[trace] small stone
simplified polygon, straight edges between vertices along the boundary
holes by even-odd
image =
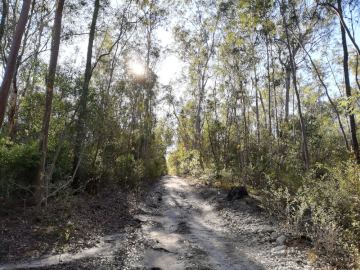
[[[276,254],[284,254],[286,250],[286,246],[285,245],[281,245],[279,246],[278,246],[272,249],[272,252]]]
[[[271,239],[276,239],[278,234],[277,235],[277,231],[276,233],[275,231],[271,233],[270,236]]]
[[[263,233],[267,233],[270,234],[274,233],[274,229],[271,227],[267,226],[263,228],[262,229]]]
[[[280,236],[276,239],[276,244],[279,246],[285,245],[284,244],[286,240],[286,236],[282,235]]]

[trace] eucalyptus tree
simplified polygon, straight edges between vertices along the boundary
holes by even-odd
[[[294,46],[292,35],[295,31],[291,31],[291,29],[296,29],[299,25],[299,14],[297,14],[297,9],[292,1],[286,2],[283,0],[279,3],[280,12],[282,19],[282,24],[285,37],[286,46],[288,51],[291,69],[293,86],[297,101],[297,108],[299,119],[301,131],[301,142],[302,155],[304,163],[306,169],[309,169],[310,163],[310,156],[308,146],[308,140],[306,130],[306,124],[304,118],[299,88],[297,74],[297,67],[295,55],[300,45]],[[312,24],[302,33],[296,33],[299,35],[299,39],[304,40],[306,39],[313,26]],[[297,47],[297,49],[294,48]]]
[[[41,39],[42,35],[46,33],[45,26],[52,14],[48,5],[45,1],[38,3],[36,1],[32,1],[30,12],[26,29],[24,34],[21,48],[19,52],[12,82],[12,88],[10,98],[8,114],[8,136],[13,140],[15,140],[17,129],[17,120],[22,99],[27,93],[33,90],[28,91],[28,88],[31,88],[30,78],[35,69],[38,67],[37,58],[41,51],[46,50],[47,45],[47,41],[42,44],[37,42],[37,39]],[[20,80],[19,77],[24,77],[27,79]]]
[[[360,149],[357,137],[357,125],[355,117],[354,108],[353,96],[351,82],[351,73],[349,67],[349,54],[348,43],[347,39],[349,38],[356,51],[357,59],[360,53],[359,47],[355,40],[354,33],[351,33],[345,18],[346,18],[346,11],[349,9],[356,9],[356,7],[359,3],[358,1],[328,0],[321,1],[317,0],[316,3],[321,6],[329,12],[328,16],[334,15],[337,17],[340,30],[340,34],[343,54],[342,58],[343,78],[344,76],[345,93],[347,100],[347,115],[349,120],[351,140],[352,144],[352,151],[357,162],[360,163]],[[358,83],[357,76],[357,67],[355,73],[355,82]]]
[[[6,25],[6,21],[8,16],[9,10],[9,5],[7,0],[2,0],[2,10],[1,14],[0,29],[0,51],[2,50],[3,44],[3,38],[5,31]]]
[[[174,29],[176,38],[180,47],[180,55],[183,61],[187,62],[188,68],[189,83],[188,87],[196,103],[194,110],[194,137],[192,141],[194,148],[200,152],[200,161],[201,159],[201,136],[204,119],[203,115],[204,111],[204,104],[207,93],[207,87],[209,86],[212,73],[211,67],[213,59],[216,53],[216,45],[218,41],[218,29],[219,17],[217,12],[216,5],[213,1],[209,1],[206,7],[202,1],[193,0],[186,4],[193,8],[187,11],[183,14],[183,18]]]
[[[74,155],[73,169],[76,175],[72,184],[74,188],[79,188],[80,183],[82,175],[81,164],[81,152],[83,149],[84,142],[86,134],[86,128],[85,124],[89,90],[90,82],[92,74],[92,62],[93,48],[96,31],[96,26],[99,12],[100,8],[100,0],[94,0],[94,6],[88,41],[85,72],[84,73],[84,79],[81,93],[79,103],[79,113],[77,121],[76,134],[75,140]]]
[[[347,98],[351,99],[352,95],[352,91],[351,87],[349,69],[349,57],[346,33],[349,32],[344,21],[343,17],[343,13],[342,0],[337,0],[337,10],[338,14],[341,33],[341,37],[343,50],[343,62],[344,78],[346,94]],[[358,164],[360,164],[360,150],[358,141],[357,136],[357,131],[355,115],[350,105],[348,108],[348,114],[350,125],[350,129],[352,141],[352,146],[355,158]],[[354,45],[357,47],[359,55],[360,52],[354,41]],[[350,37],[351,39],[351,34]]]
[[[26,26],[29,12],[31,4],[31,0],[24,0],[22,5],[22,9],[20,15],[15,31],[13,35],[12,43],[8,58],[7,57],[7,62],[3,79],[0,89],[0,129],[3,125],[3,123],[7,105],[9,93],[10,88],[15,69],[16,69],[16,63],[18,54],[21,44],[22,37],[25,31]]]
[[[142,86],[145,93],[144,98],[144,112],[143,135],[141,141],[140,151],[139,152],[142,157],[146,158],[151,142],[150,140],[152,136],[154,125],[153,117],[154,109],[154,90],[157,77],[153,70],[160,56],[160,49],[157,43],[156,36],[156,30],[163,24],[166,19],[167,13],[158,0],[152,0],[148,1],[140,1],[140,22],[139,29],[144,31],[143,43],[145,54],[144,64],[145,68],[144,80]]]
[[[41,154],[39,170],[36,179],[35,188],[36,186],[35,194],[35,198],[39,206],[42,204],[45,198],[46,194],[47,177],[46,176],[46,165],[48,146],[48,135],[52,109],[53,95],[55,80],[56,70],[58,59],[60,43],[62,22],[62,16],[64,5],[65,0],[57,0],[55,15],[53,26],[52,35],[52,40],[50,58],[47,77],[46,80],[46,90],[45,107],[42,126],[42,131],[40,135],[39,145],[39,149]]]

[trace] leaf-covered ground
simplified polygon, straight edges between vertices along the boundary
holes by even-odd
[[[59,197],[59,201],[53,201],[49,202],[49,206],[44,211],[40,212],[34,208],[24,207],[17,205],[5,205],[1,206],[0,229],[0,263],[10,263],[19,262],[24,260],[35,259],[45,255],[65,253],[75,253],[83,249],[90,248],[96,245],[99,241],[100,237],[116,232],[121,232],[133,222],[132,213],[136,208],[136,201],[139,196],[132,192],[125,192],[115,187],[101,191],[97,196],[82,194],[76,197],[71,196],[67,199]]]

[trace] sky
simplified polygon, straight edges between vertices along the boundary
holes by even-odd
[[[163,54],[162,56],[157,68],[156,67],[156,72],[159,77],[159,82],[166,85],[180,76],[183,65],[182,61],[173,53]],[[161,26],[156,33],[156,35],[159,40],[161,46],[166,47],[171,47],[174,43],[174,38],[172,33],[168,30]]]
[[[176,53],[164,52],[160,57],[160,59],[155,68],[155,71],[158,76],[159,82],[165,85],[169,84],[173,81],[180,77],[184,64],[177,56]],[[65,44],[61,44],[60,52],[59,57],[59,63],[63,64],[70,61],[72,66],[85,67],[85,59],[87,47],[88,36],[84,35],[77,39],[74,45]],[[166,26],[161,26],[157,29],[155,33],[155,37],[163,48],[173,48],[175,41],[168,23]],[[109,0],[114,7],[120,4],[125,0]],[[45,53],[41,56],[45,59],[48,59],[49,55],[48,53]],[[359,24],[354,33],[360,33]],[[360,41],[360,35],[358,34],[356,37],[358,44]],[[349,39],[348,44],[349,48],[353,48]],[[181,90],[178,91],[177,95],[181,95]]]
[[[160,60],[155,67],[155,72],[158,76],[159,83],[166,85],[180,76],[183,65],[182,61],[177,57],[175,53],[167,52],[160,55]],[[70,60],[74,66],[84,66],[88,40],[88,36],[86,35],[80,39],[78,38],[74,45],[66,45],[62,44],[61,49],[60,47],[61,52],[59,55],[59,63],[62,64]],[[172,47],[174,43],[174,39],[173,35],[170,30],[164,27],[160,26],[155,33],[155,39],[157,39],[163,49]],[[44,58],[49,56],[44,54]]]
[[[155,72],[158,76],[159,83],[166,85],[180,76],[183,65],[182,61],[173,53],[161,53],[160,60],[155,67]],[[87,48],[88,36],[86,35],[79,39],[76,45],[70,46],[63,46],[59,49],[62,51],[59,55],[60,59],[59,60],[60,63],[64,63],[66,61],[72,60],[74,65],[79,66],[84,66],[85,57]],[[160,26],[155,32],[155,39],[157,39],[163,49],[167,48],[171,48],[175,41],[172,33],[170,28],[169,30],[166,26]],[[123,0],[110,0],[112,6],[117,6],[123,2]],[[79,49],[75,52],[76,58],[74,55],[75,47]]]

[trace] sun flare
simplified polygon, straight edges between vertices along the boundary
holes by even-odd
[[[131,73],[136,76],[144,76],[146,71],[145,66],[141,63],[137,61],[131,61],[129,64],[129,69],[130,73]]]

